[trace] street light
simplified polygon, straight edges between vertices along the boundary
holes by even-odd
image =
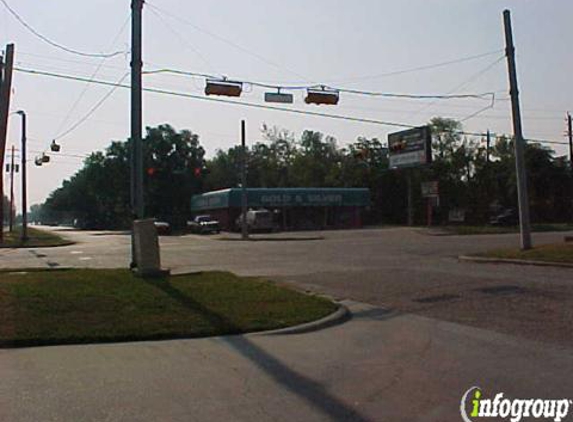
[[[22,120],[21,139],[21,149],[22,187],[22,224],[23,224],[21,236],[21,241],[24,242],[28,239],[27,230],[27,191],[26,168],[26,113],[22,110],[15,112],[21,116]]]

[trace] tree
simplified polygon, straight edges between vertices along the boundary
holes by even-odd
[[[128,142],[114,141],[104,152],[93,153],[85,160],[83,168],[50,195],[45,204],[46,213],[60,222],[64,220],[71,221],[76,220],[81,226],[91,228],[127,228],[132,220],[130,202],[130,184],[129,147]],[[200,146],[198,136],[186,130],[177,133],[170,125],[162,125],[156,128],[148,128],[144,141],[145,193],[146,215],[169,221],[176,226],[182,226],[190,215],[190,202],[192,194],[199,193],[202,188],[202,171],[204,163],[204,149]],[[197,176],[196,168],[201,170]]]

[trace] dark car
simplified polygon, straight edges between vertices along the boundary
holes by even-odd
[[[513,208],[509,208],[504,210],[500,213],[490,219],[490,224],[496,226],[515,226],[519,224],[519,216],[517,210]]]
[[[216,234],[220,232],[220,226],[218,221],[214,219],[209,215],[200,215],[195,217],[192,221],[188,221],[187,224],[188,229],[193,233],[200,234],[205,234],[214,233]]]

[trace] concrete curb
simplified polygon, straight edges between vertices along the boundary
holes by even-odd
[[[557,267],[569,268],[573,268],[573,264],[560,262],[542,261],[526,260],[516,259],[494,258],[471,256],[463,255],[458,257],[459,261],[473,262],[480,263],[504,264],[527,265],[534,266]]]
[[[338,309],[329,315],[318,320],[290,327],[274,330],[245,334],[248,336],[275,335],[284,335],[301,334],[313,332],[321,330],[344,323],[352,318],[352,314],[346,306],[338,302]]]

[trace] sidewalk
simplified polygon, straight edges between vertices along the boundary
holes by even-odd
[[[570,398],[573,390],[573,357],[570,351],[473,328],[412,315],[403,315],[355,302],[347,302],[354,318],[345,324],[312,333],[288,335],[253,335],[191,340],[87,346],[70,346],[0,351],[0,420],[7,422],[16,421],[250,421],[461,421],[459,412],[460,400],[465,391],[476,384],[488,395],[500,391],[511,397]]]

